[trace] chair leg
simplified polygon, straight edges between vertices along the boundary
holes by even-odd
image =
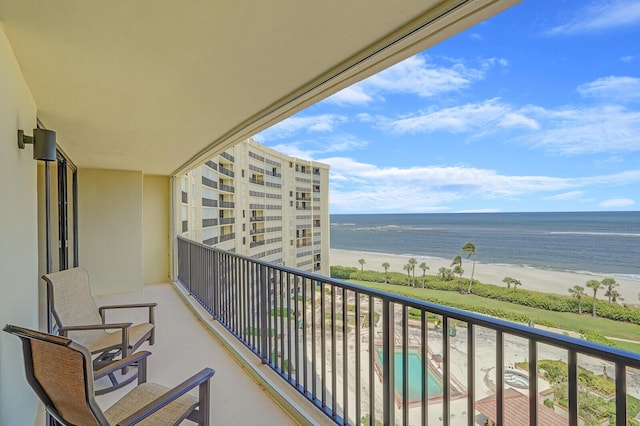
[[[210,380],[206,380],[201,384],[199,386],[199,426],[210,426]]]

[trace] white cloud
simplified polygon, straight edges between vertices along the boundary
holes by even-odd
[[[612,199],[606,200],[600,203],[600,206],[604,208],[617,208],[628,207],[634,205],[635,203],[633,200],[625,198],[616,198]]]
[[[346,116],[335,114],[322,114],[311,116],[293,116],[267,129],[255,136],[256,140],[262,143],[265,141],[270,140],[286,138],[298,133],[305,132],[322,133],[334,131],[338,127],[349,120]]]
[[[636,0],[611,0],[607,1],[592,2],[579,11],[573,16],[568,17],[565,22],[547,31],[548,35],[569,34],[581,34],[607,30],[614,28],[628,26],[636,24],[640,22],[640,1]]]
[[[640,151],[640,111],[628,109],[621,105],[569,106],[556,109],[548,109],[533,105],[517,108],[502,102],[498,98],[442,109],[433,108],[410,115],[401,116],[396,118],[377,117],[376,121],[378,128],[399,134],[446,132],[454,134],[468,134],[470,138],[477,139],[504,132],[501,136],[510,141],[523,143],[558,155],[574,155],[590,153],[603,153],[616,154]],[[585,87],[581,90],[604,93],[606,84]],[[519,130],[517,136],[512,132]],[[619,86],[612,82],[611,86]]]
[[[476,67],[466,65],[462,61],[447,59],[447,66],[437,65],[429,61],[427,55],[415,55],[354,85],[342,90],[324,101],[341,106],[350,105],[367,105],[376,100],[384,100],[383,93],[409,93],[424,97],[428,97],[459,90],[467,87],[475,81],[482,80],[488,71],[497,64],[502,67],[508,66],[508,61],[503,58],[488,58],[480,59]]]
[[[532,117],[541,124],[540,130],[520,137],[520,141],[556,154],[573,155],[591,153],[616,153],[640,151],[640,140],[637,136],[640,132],[640,111],[628,110],[621,106],[612,106],[604,105],[592,107],[574,108],[569,107],[556,110],[551,110],[532,106],[522,109],[528,116]]]
[[[635,56],[631,55],[626,55],[620,58],[621,62],[626,63],[634,61],[636,58]]]
[[[498,125],[505,128],[526,128],[536,130],[538,130],[540,127],[539,123],[535,120],[520,113],[506,113],[503,118],[499,121]]]
[[[413,133],[443,131],[458,133],[475,132],[494,133],[496,126],[506,128],[517,127],[521,128],[538,129],[539,125],[533,118],[525,116],[524,112],[513,111],[509,105],[502,103],[496,98],[479,103],[472,103],[454,107],[437,110],[433,109],[410,116],[392,120],[382,120],[381,125],[397,133]]]
[[[473,198],[487,200],[510,199],[521,197],[530,197],[563,191],[563,193],[542,197],[546,199],[567,200],[580,197],[584,192],[582,188],[597,186],[603,187],[640,182],[640,170],[636,170],[610,175],[575,178],[563,178],[548,176],[512,176],[502,175],[493,170],[459,166],[394,167],[382,167],[343,157],[332,157],[318,160],[330,164],[331,207],[343,212],[366,211],[374,212],[397,211],[447,211],[450,204],[458,200]],[[630,205],[617,204],[621,207]]]
[[[348,134],[333,134],[329,137],[322,137],[311,140],[302,140],[289,143],[283,143],[275,145],[271,145],[271,148],[290,156],[298,158],[310,160],[315,158],[320,155],[332,153],[359,150],[365,148],[369,142]]]
[[[569,191],[571,192],[566,192],[547,197],[545,197],[545,199],[552,200],[570,200],[575,199],[583,195],[585,191]]]
[[[374,121],[374,117],[367,113],[360,113],[356,115],[356,118],[361,122],[372,122]]]
[[[373,97],[365,92],[364,88],[358,84],[356,84],[342,90],[335,94],[325,100],[325,102],[332,103],[337,105],[342,106],[350,104],[355,105],[365,105],[371,103],[374,99]]]
[[[592,82],[580,85],[577,89],[578,93],[584,97],[591,98],[600,99],[610,103],[615,102],[627,102],[640,100],[640,78],[621,76],[611,76],[601,78]]]

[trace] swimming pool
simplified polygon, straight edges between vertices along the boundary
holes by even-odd
[[[408,401],[416,401],[422,399],[422,386],[423,362],[419,350],[415,349],[409,349],[408,357]],[[404,375],[403,362],[403,352],[397,349],[394,354],[394,385],[396,394],[400,400],[403,396],[403,379]],[[441,379],[428,368],[427,375],[427,397],[430,398],[443,396],[443,385]],[[377,352],[381,365],[383,361],[383,349],[378,347]]]

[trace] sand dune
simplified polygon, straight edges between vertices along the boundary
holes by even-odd
[[[506,285],[501,281],[507,276],[520,280],[523,288],[539,291],[564,295],[568,295],[568,289],[576,285],[582,285],[588,295],[592,294],[590,289],[586,288],[585,283],[590,279],[602,280],[605,275],[557,271],[508,265],[490,264],[476,262],[474,278],[482,282],[499,285]],[[360,268],[359,259],[365,259],[364,269],[384,272],[382,265],[385,261],[390,264],[389,272],[404,272],[402,268],[411,256],[393,255],[389,254],[335,249],[330,249],[330,265],[351,266]],[[616,277],[612,277],[620,284],[617,290],[622,296],[626,303],[639,304],[640,280]],[[424,261],[429,268],[428,274],[436,274],[440,267],[450,267],[451,260],[436,258],[425,258],[415,257],[419,264]],[[463,257],[464,278],[469,278],[472,266],[472,262]],[[605,299],[604,291],[600,291],[597,297]],[[416,276],[421,275],[423,270],[416,268]]]

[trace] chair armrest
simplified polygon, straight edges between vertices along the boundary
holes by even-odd
[[[105,322],[105,310],[116,309],[142,308],[148,308],[149,312],[149,316],[148,323],[155,324],[154,308],[158,305],[154,301],[149,303],[128,304],[112,305],[107,305],[99,307],[98,310],[103,322]]]
[[[94,380],[97,380],[126,366],[130,366],[142,360],[146,360],[146,358],[152,353],[148,351],[140,351],[122,359],[117,360],[102,368],[98,370],[94,371]],[[138,368],[142,368],[145,370],[144,373],[145,379],[146,377],[146,362],[140,364]]]
[[[107,305],[99,307],[99,311],[110,309],[134,308],[154,307],[157,306],[157,303],[153,302],[149,303],[130,304],[112,305]]]
[[[147,417],[154,413],[194,388],[204,383],[209,381],[211,377],[216,373],[212,368],[205,368],[180,384],[171,389],[159,397],[149,403],[117,424],[117,426],[126,426],[133,425],[143,420]]]
[[[59,327],[59,330],[61,334],[66,336],[67,331],[80,331],[93,330],[104,329],[102,330],[111,329],[125,329],[131,326],[133,324],[129,322],[130,323],[118,323],[104,324],[82,325],[75,325]]]

